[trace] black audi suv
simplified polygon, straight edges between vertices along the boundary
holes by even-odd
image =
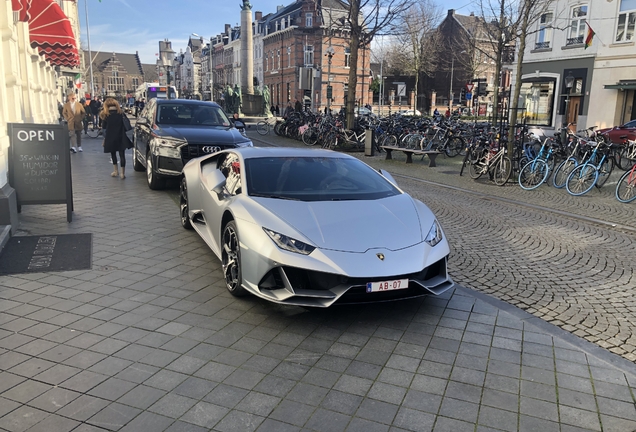
[[[191,159],[229,148],[253,146],[252,142],[245,134],[245,124],[239,121],[233,122],[217,103],[203,101],[179,99],[152,99],[146,106],[136,122],[134,133],[133,166],[135,171],[146,171],[149,189],[162,189],[167,178],[180,176],[184,165]]]

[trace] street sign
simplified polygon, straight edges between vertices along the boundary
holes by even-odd
[[[397,96],[406,96],[406,85],[404,84],[398,84],[397,87]]]
[[[467,83],[466,86],[465,86],[468,93],[472,93],[473,87],[474,89],[474,84],[471,83]]]
[[[465,99],[467,100],[471,100],[472,98],[472,93],[466,93],[465,95]]]

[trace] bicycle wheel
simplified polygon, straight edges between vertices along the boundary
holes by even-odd
[[[614,154],[615,164],[619,168],[624,171],[630,170],[633,165],[633,161],[627,157],[628,148],[624,145],[617,149]]]
[[[256,126],[256,128],[257,132],[261,135],[267,135],[269,132],[269,124],[268,122],[263,120],[264,121],[259,121]]]
[[[574,196],[580,196],[590,191],[594,186],[598,177],[598,172],[595,166],[587,164],[580,165],[573,169],[566,182],[566,188],[569,193]]]
[[[478,179],[484,174],[485,170],[485,165],[483,161],[478,161],[474,162],[470,162],[468,168],[469,174],[472,179]]]
[[[394,135],[387,135],[384,139],[383,144],[381,145],[388,146],[397,146],[397,137]]]
[[[613,170],[614,164],[614,159],[610,157],[606,157],[598,170],[598,177],[595,186],[600,189],[606,182],[610,176]]]
[[[631,170],[625,172],[618,181],[615,194],[618,201],[624,203],[628,203],[634,201],[636,198],[636,170]]]
[[[544,160],[537,160],[536,161],[532,161],[525,165],[520,171],[518,181],[521,188],[525,190],[531,190],[535,189],[543,183],[547,178],[549,171],[548,166]]]
[[[316,144],[318,140],[318,132],[315,128],[311,127],[304,131],[304,132],[301,137],[304,144],[308,146],[312,146]]]
[[[447,144],[445,150],[445,154],[449,157],[454,157],[460,154],[460,152],[464,149],[464,145],[463,140],[459,137],[452,137]]]
[[[95,128],[97,129],[89,129],[88,131],[88,135],[89,137],[94,138],[98,137],[100,135],[101,129],[99,128]]]
[[[555,188],[561,188],[565,187],[567,180],[572,170],[579,164],[575,158],[568,158],[560,163],[555,170],[553,178],[552,183]]]
[[[496,163],[494,168],[493,179],[496,185],[501,186],[505,185],[510,177],[512,170],[512,164],[510,160],[507,156],[504,156]]]

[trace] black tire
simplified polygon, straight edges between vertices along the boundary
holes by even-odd
[[[493,179],[495,184],[499,186],[504,186],[510,177],[512,172],[512,164],[510,160],[507,156],[503,156],[495,165],[493,171]]]
[[[223,230],[221,247],[222,255],[222,267],[226,283],[226,287],[232,295],[238,297],[244,296],[248,293],[242,286],[242,277],[239,236],[235,221],[229,221]]]
[[[468,170],[470,178],[475,179],[475,180],[480,178],[484,173],[485,167],[484,169],[484,164],[481,160],[476,162],[469,162]]]
[[[263,135],[267,135],[269,131],[269,124],[267,121],[263,120],[257,123],[256,128],[258,134]]]
[[[561,188],[565,187],[568,178],[573,169],[577,167],[579,162],[574,158],[568,158],[559,164],[555,170],[553,178],[552,183],[555,188]]]
[[[464,144],[463,140],[459,137],[453,137],[449,139],[449,141],[445,149],[445,152],[448,157],[454,157],[460,154],[464,148]]]
[[[613,170],[615,162],[614,158],[607,156],[601,165],[598,171],[598,178],[595,184],[596,188],[601,188],[606,182],[610,176]]]
[[[145,170],[144,166],[139,162],[137,154],[137,150],[136,147],[133,147],[133,167],[134,171],[139,172],[144,172]]]
[[[149,152],[146,157],[146,173],[147,181],[148,185],[151,190],[160,190],[165,188],[165,179],[159,178],[156,172],[155,172],[152,159],[152,156]]]
[[[624,145],[617,149],[614,154],[615,165],[622,170],[626,171],[632,168],[633,164],[633,160],[627,158],[628,148]]]
[[[309,127],[301,136],[303,143],[308,146],[312,146],[318,143],[318,132],[315,128],[311,127]]]
[[[181,223],[182,227],[189,230],[193,229],[189,215],[189,211],[187,191],[187,183],[185,177],[183,177],[180,184],[180,215]]]
[[[624,203],[630,203],[636,199],[636,172],[630,171],[625,172],[621,177],[617,183],[615,195],[618,201]]]

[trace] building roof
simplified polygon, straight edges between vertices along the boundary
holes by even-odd
[[[127,73],[132,74],[143,75],[143,70],[140,58],[139,59],[138,53],[133,54],[108,52],[92,52],[93,62],[93,67],[100,71],[104,70],[113,59],[116,58]],[[89,59],[88,51],[84,51],[84,55],[85,61]]]

